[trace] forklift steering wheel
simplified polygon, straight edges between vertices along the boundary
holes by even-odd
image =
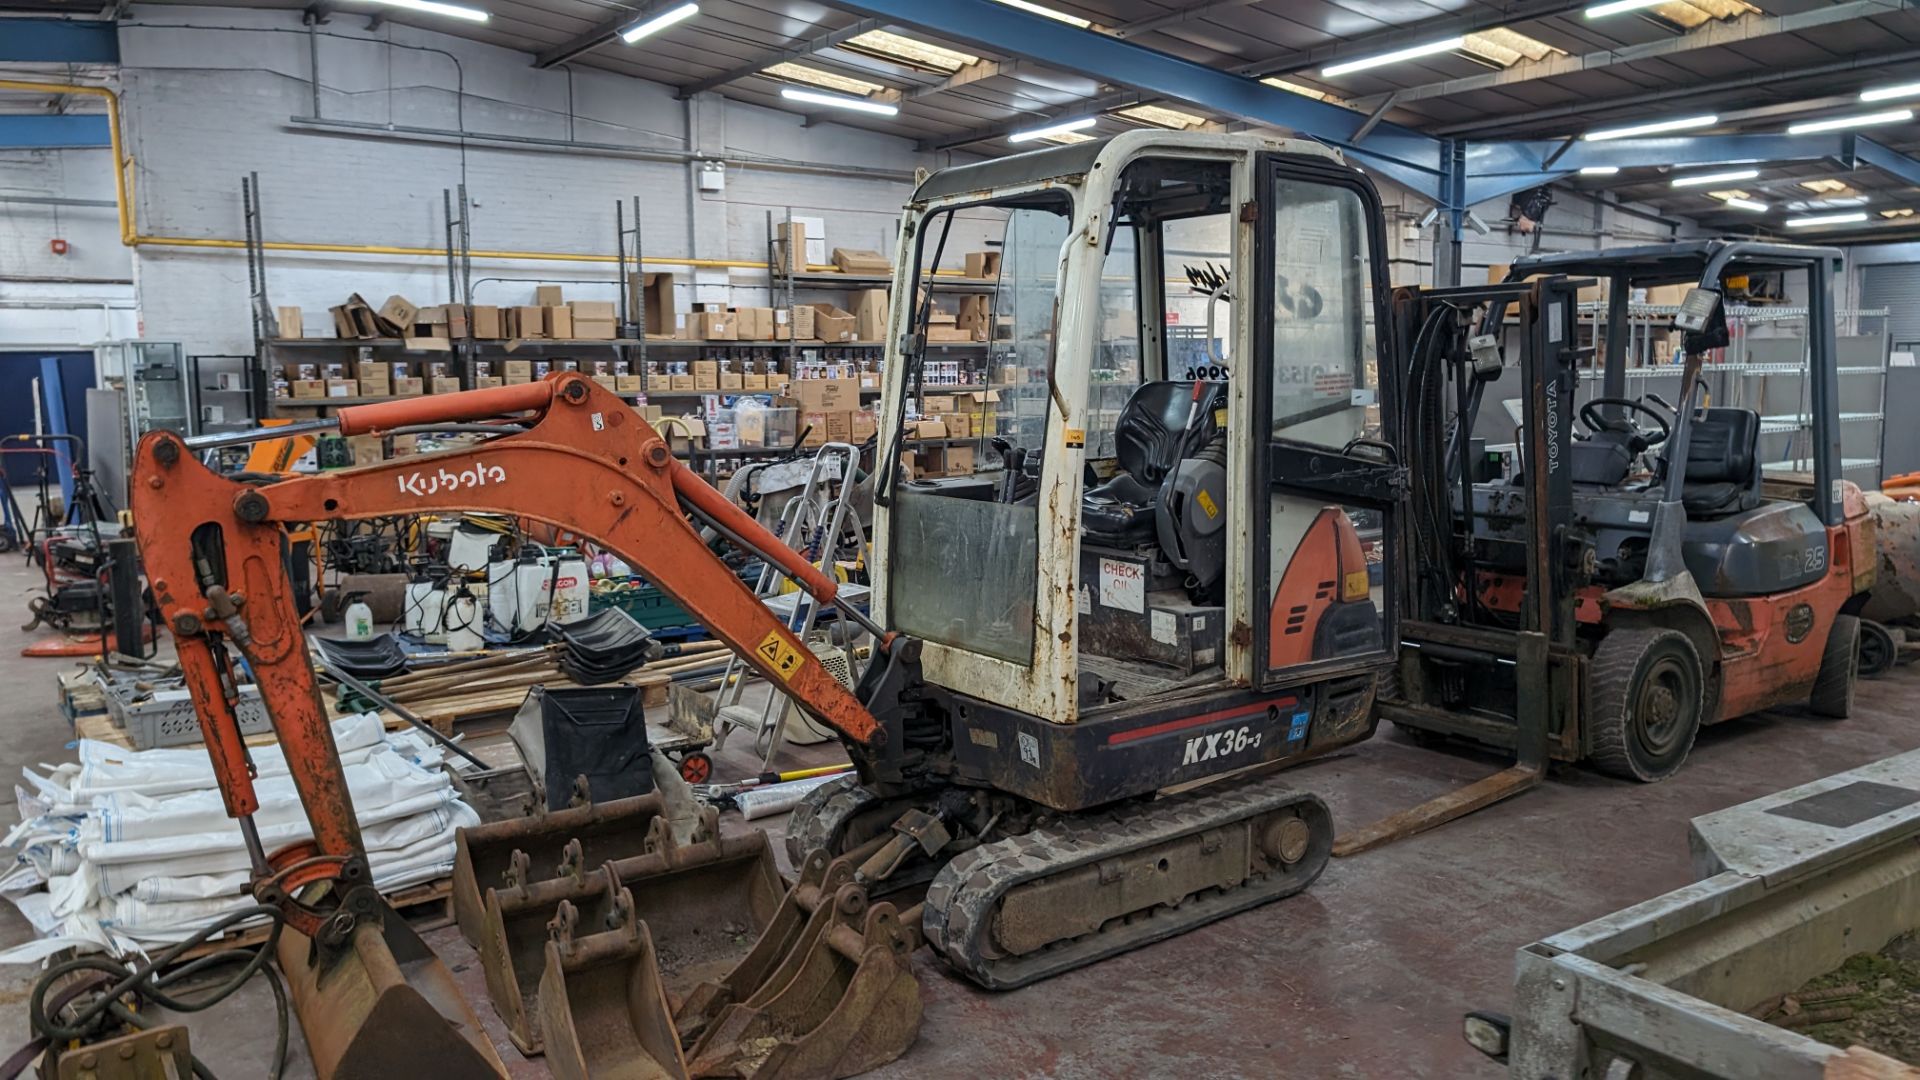
[[[1610,431],[1640,436],[1648,447],[1659,445],[1667,440],[1671,428],[1667,419],[1641,400],[1625,398],[1594,398],[1585,403],[1578,414],[1580,422],[1592,433]],[[1597,411],[1600,406],[1618,406],[1630,411],[1640,413],[1652,420],[1657,430],[1650,432],[1641,428],[1629,418],[1607,418]]]

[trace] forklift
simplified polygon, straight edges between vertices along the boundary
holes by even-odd
[[[1410,465],[1409,536],[1426,557],[1404,568],[1399,676],[1382,696],[1381,715],[1419,739],[1454,737],[1516,752],[1519,764],[1475,793],[1480,805],[1538,780],[1548,761],[1586,762],[1606,774],[1642,782],[1662,781],[1679,771],[1702,726],[1798,702],[1820,717],[1847,717],[1858,672],[1859,609],[1874,578],[1873,537],[1862,493],[1841,475],[1833,280],[1843,255],[1831,248],[1740,241],[1710,240],[1604,251],[1530,256],[1513,264],[1506,284],[1397,294],[1394,323],[1409,349],[1402,451]],[[1804,275],[1809,330],[1805,398],[1811,477],[1768,476],[1758,446],[1763,420],[1755,409],[1711,403],[1703,375],[1728,339],[1726,284],[1762,274]],[[1655,393],[1628,394],[1629,298],[1638,287],[1690,285],[1670,324],[1680,337],[1672,368],[1682,388],[1671,403]],[[1510,452],[1474,437],[1476,422],[1506,367],[1501,337],[1522,335],[1518,429]],[[1598,395],[1578,400],[1596,350],[1577,344],[1578,288],[1609,283]],[[1519,284],[1544,274],[1532,293]]]

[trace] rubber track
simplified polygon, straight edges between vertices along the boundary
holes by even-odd
[[[856,776],[849,774],[826,782],[808,791],[789,816],[785,840],[786,851],[793,866],[800,867],[812,851],[826,848],[831,859],[841,854],[834,843],[835,835],[855,814],[877,802],[876,797],[860,785]]]
[[[1318,796],[1280,786],[1271,779],[1128,805],[1122,809],[1069,816],[1052,825],[978,847],[954,857],[935,878],[924,901],[923,932],[934,950],[965,977],[989,989],[1011,989],[1103,959],[1306,889],[1326,867],[1332,840],[1332,817]],[[1110,922],[1097,932],[1020,957],[987,958],[975,950],[1000,901],[1014,886],[1289,806],[1297,807],[1315,833],[1308,855],[1292,868],[1255,877],[1228,891],[1189,897],[1176,908],[1163,907]]]

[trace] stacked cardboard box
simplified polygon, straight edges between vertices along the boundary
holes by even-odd
[[[884,341],[886,332],[889,292],[885,289],[870,289],[858,292],[854,297],[854,311],[857,339],[861,341]]]
[[[966,277],[980,279],[990,279],[999,277],[1001,262],[1001,253],[996,251],[971,252],[965,256],[963,273]]]
[[[787,385],[789,399],[780,402],[799,411],[799,428],[806,431],[802,446],[819,446],[829,441],[852,442],[854,426],[853,414],[860,409],[860,390],[858,378],[839,378],[835,379],[796,379]]]
[[[582,340],[614,340],[617,336],[617,316],[614,303],[610,301],[576,301],[570,303],[572,322],[572,337]]]
[[[645,332],[648,336],[670,338],[676,336],[679,325],[674,303],[674,282],[671,274],[663,273],[636,274],[628,278],[628,310],[637,318],[644,315]]]
[[[842,342],[858,340],[858,321],[853,314],[826,303],[817,303],[807,307],[811,311],[812,332],[811,338],[826,342]]]
[[[302,310],[298,307],[278,307],[275,311],[279,337],[283,339],[299,339],[304,337],[304,323]]]
[[[806,251],[807,233],[804,222],[781,222],[776,225],[776,266],[780,271],[795,274],[807,273]]]
[[[891,275],[892,267],[890,261],[881,253],[874,251],[838,248],[832,250],[832,260],[837,270],[843,273],[866,275]]]

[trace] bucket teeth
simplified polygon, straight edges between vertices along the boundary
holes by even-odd
[[[562,901],[550,926],[539,990],[541,1027],[547,1034],[547,1064],[553,1076],[563,1080],[685,1080],[688,1074],[660,976],[652,939],[646,925],[635,918],[632,894],[608,877],[609,910],[603,931],[580,933],[581,915],[570,901]]]

